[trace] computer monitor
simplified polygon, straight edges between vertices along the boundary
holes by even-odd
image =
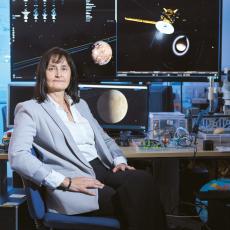
[[[187,1],[179,0],[142,0],[138,1],[132,0],[117,0],[117,76],[121,79],[131,80],[136,78],[140,81],[149,78],[149,81],[208,81],[208,75],[218,79],[220,73],[221,55],[221,11],[222,9],[221,0],[185,0]]]
[[[90,108],[92,113],[101,126],[110,133],[115,135],[122,130],[127,130],[131,131],[136,132],[140,131],[140,133],[146,130],[148,126],[148,87],[143,85],[106,85],[100,84],[94,85],[80,84],[80,97],[85,100],[88,104]]]
[[[112,132],[123,130],[138,131],[143,131],[147,129],[148,125],[148,86],[119,85],[101,85],[103,84],[94,85],[80,84],[80,97],[86,100],[92,112],[96,119],[101,125],[105,129]],[[34,87],[35,83],[31,82],[18,82],[16,83],[10,83],[8,89],[7,118],[7,127],[13,127],[14,123],[14,111],[17,104],[24,101],[31,99],[33,97]]]
[[[14,111],[17,104],[24,101],[29,100],[32,98],[33,98],[34,87],[35,83],[31,82],[25,83],[25,82],[23,83],[10,83],[8,87],[8,93],[7,112],[7,126],[8,128],[12,128],[14,124]]]

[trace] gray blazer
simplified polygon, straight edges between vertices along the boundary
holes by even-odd
[[[43,103],[39,103],[35,100],[30,100],[17,105],[15,111],[14,131],[9,146],[9,158],[12,169],[32,181],[41,186],[44,179],[52,169],[68,177],[86,176],[95,178],[95,174],[91,166],[86,160],[78,148],[69,131],[63,122],[59,117],[48,100]],[[97,189],[92,189],[96,191],[96,196],[92,196],[77,192],[64,191],[57,189],[52,189],[47,187],[45,196],[47,208],[51,211],[66,214],[76,214],[93,211],[99,209],[98,200],[98,193]],[[80,114],[88,120],[95,134],[95,142],[98,155],[106,167],[111,168],[113,164],[113,158],[120,156],[124,156],[122,152],[113,139],[106,134],[93,117],[85,101],[81,99],[79,103],[75,104]],[[39,158],[36,157],[31,154],[31,147],[36,148]]]

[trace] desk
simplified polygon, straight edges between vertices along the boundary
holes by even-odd
[[[171,192],[172,188],[175,188],[172,192],[170,200],[171,200],[175,203],[178,202],[179,196],[178,197],[179,191],[178,192],[179,184],[179,166],[178,159],[182,158],[185,159],[194,158],[194,148],[185,148],[181,149],[171,148],[160,150],[148,149],[131,146],[129,147],[121,147],[125,155],[129,159],[152,159],[152,165],[154,170],[153,174],[159,183],[163,188],[168,182],[169,186],[163,190],[162,194],[168,194],[169,188]],[[0,154],[0,198],[2,198],[6,195],[7,191],[7,166],[8,154]],[[230,158],[230,152],[210,151],[203,151],[201,144],[198,144],[196,158]],[[156,161],[159,159],[164,159],[165,164],[164,162],[163,166]],[[173,206],[171,203],[169,206]]]
[[[141,147],[131,146],[129,147],[122,147],[123,152],[128,159],[133,159],[137,160],[146,159],[151,160],[152,173],[155,180],[159,186],[160,196],[165,209],[166,213],[171,214],[178,214],[179,210],[178,206],[180,203],[181,198],[180,195],[181,187],[180,182],[180,159],[194,159],[194,148],[179,148],[181,149],[173,148],[169,148],[161,149],[157,150],[152,148],[148,149]],[[195,155],[196,159],[203,159],[230,158],[230,151],[226,152],[214,151],[202,151],[202,145],[198,143],[197,150]]]
[[[0,202],[0,229],[3,230],[23,230],[28,229],[33,230],[35,229],[33,221],[30,217],[27,206],[26,198],[25,194],[24,189],[13,189],[9,191],[5,199],[1,204]],[[15,195],[22,195],[22,197],[12,197],[13,193]],[[8,205],[4,205],[4,203],[8,203]]]
[[[121,147],[124,153],[127,158],[190,158],[194,157],[194,148],[182,148],[178,149],[176,148],[166,148],[161,150],[149,149],[142,148],[134,146],[129,146],[131,147]],[[222,151],[215,151],[217,150],[211,151],[206,151],[202,150],[201,144],[198,144],[196,156],[198,158],[210,158],[221,157],[225,158],[226,157],[230,157],[230,151],[226,152]]]

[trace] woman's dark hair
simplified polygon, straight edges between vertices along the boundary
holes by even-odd
[[[35,99],[39,102],[44,102],[47,98],[47,94],[48,90],[47,87],[46,72],[49,62],[52,57],[55,57],[57,63],[59,62],[61,58],[65,57],[67,62],[70,67],[71,71],[71,77],[70,82],[68,87],[65,91],[67,95],[69,95],[72,99],[74,104],[75,103],[79,102],[77,76],[76,67],[71,56],[67,53],[67,51],[63,49],[58,47],[55,47],[50,49],[42,55],[41,59],[37,67],[36,74],[36,82],[34,94]]]

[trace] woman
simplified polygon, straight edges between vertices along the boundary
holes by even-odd
[[[119,217],[123,229],[142,230],[164,229],[165,225],[163,213],[156,188],[150,175],[143,171],[137,170],[128,165],[123,153],[115,143],[102,129],[92,115],[85,101],[78,98],[77,87],[76,70],[72,59],[65,50],[56,47],[47,51],[42,57],[37,69],[37,81],[35,89],[35,99],[18,104],[15,110],[15,118],[14,129],[9,148],[9,156],[12,169],[39,185],[45,186],[46,190],[45,195],[46,205],[49,211],[72,215],[83,213],[87,215],[110,215]],[[33,146],[36,150],[38,157],[33,156],[30,151]]]

